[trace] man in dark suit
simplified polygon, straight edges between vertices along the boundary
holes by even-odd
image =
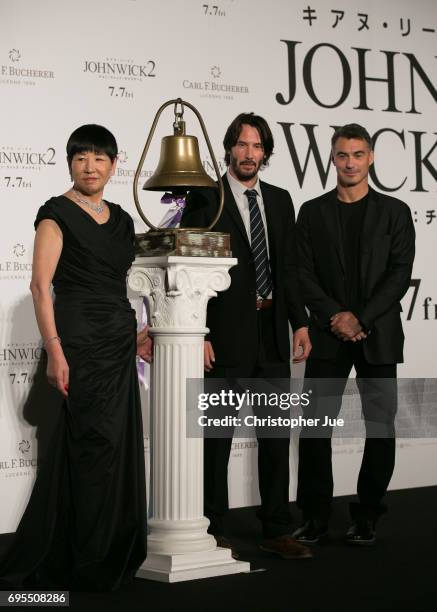
[[[372,141],[367,131],[356,123],[338,128],[332,139],[332,160],[337,172],[337,186],[334,190],[303,204],[300,210],[297,223],[299,258],[299,274],[305,302],[310,312],[310,336],[313,347],[305,372],[308,387],[313,389],[312,405],[307,412],[322,419],[326,415],[336,418],[341,406],[342,396],[350,370],[355,367],[366,429],[366,438],[357,488],[358,502],[351,504],[352,525],[345,537],[350,544],[372,544],[376,541],[375,522],[385,510],[382,501],[393,472],[395,460],[396,364],[403,361],[403,333],[400,315],[401,309],[400,301],[409,287],[414,257],[415,232],[409,207],[401,201],[373,190],[368,186],[368,170],[373,161]],[[311,432],[309,427],[302,431],[300,440],[297,502],[303,513],[304,524],[292,535],[301,542],[314,543],[326,535],[333,492],[330,427]]]
[[[305,360],[311,348],[307,329],[308,321],[298,285],[295,245],[295,220],[292,199],[287,191],[259,180],[258,171],[267,164],[273,150],[273,137],[266,120],[250,113],[239,115],[230,125],[224,138],[225,158],[228,169],[223,178],[225,196],[223,212],[213,231],[230,233],[232,253],[239,263],[230,270],[231,287],[208,303],[207,324],[210,331],[205,343],[205,368],[207,376],[219,378],[290,378],[289,322],[293,330],[293,353],[296,363]],[[263,438],[258,440],[258,461],[261,507],[258,515],[262,524],[264,538],[262,548],[286,558],[305,558],[311,556],[311,552],[292,538],[289,531],[289,438]],[[228,491],[227,474],[232,438],[205,438],[204,455],[205,515],[211,520],[209,529],[221,546],[230,546],[224,531],[224,517],[228,507]],[[207,226],[217,211],[217,202],[211,195],[194,193],[188,201],[182,221],[183,226]]]

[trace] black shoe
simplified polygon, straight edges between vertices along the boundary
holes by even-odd
[[[346,535],[346,543],[354,545],[374,545],[376,541],[375,521],[365,518],[357,518],[350,527]]]
[[[318,543],[321,540],[327,537],[328,526],[327,523],[319,521],[314,519],[310,519],[304,523],[301,527],[294,531],[292,535],[298,542],[309,545]]]
[[[311,558],[313,557],[312,553],[308,547],[297,541],[291,536],[287,534],[283,534],[272,538],[265,538],[260,545],[261,550],[278,555],[284,559],[292,559],[297,560]]]

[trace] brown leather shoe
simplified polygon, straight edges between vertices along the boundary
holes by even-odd
[[[239,555],[237,551],[235,549],[232,544],[225,536],[221,535],[214,535],[214,537],[216,541],[218,547],[225,548],[231,550],[231,554],[234,559],[239,559]]]
[[[291,535],[285,534],[272,538],[264,539],[260,546],[261,550],[276,554],[285,559],[303,559],[312,558],[312,553],[310,549],[296,541]]]

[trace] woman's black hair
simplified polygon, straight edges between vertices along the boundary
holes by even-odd
[[[78,127],[69,137],[66,148],[68,164],[70,168],[72,160],[75,154],[90,151],[96,153],[105,154],[113,161],[117,157],[118,151],[117,143],[114,136],[109,130],[102,126],[94,124],[89,124]]]

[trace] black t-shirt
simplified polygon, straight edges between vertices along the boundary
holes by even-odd
[[[368,198],[367,194],[365,197],[355,202],[348,203],[338,200],[339,215],[343,248],[346,265],[346,282],[347,308],[355,313],[359,310],[361,303],[360,280],[360,260],[361,232]]]

